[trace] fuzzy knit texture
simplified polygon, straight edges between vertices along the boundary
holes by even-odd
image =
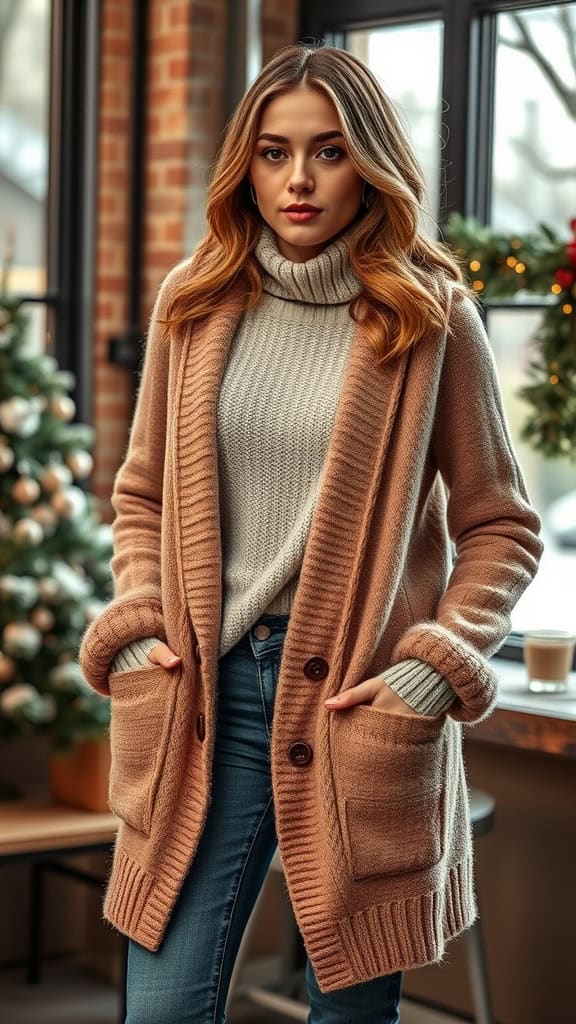
[[[289,614],[293,603],[352,338],[354,325],[348,303],[362,289],[350,266],[348,251],[350,228],[316,258],[299,264],[284,258],[278,250],[273,232],[265,225],[255,251],[263,272],[263,297],[259,305],[244,316],[232,342],[217,404],[220,508],[223,557],[222,620],[219,653],[222,658],[262,614]],[[446,709],[454,699],[453,689],[432,666],[417,659],[406,659],[383,674],[384,681],[416,711],[432,716]],[[144,638],[121,650],[110,666],[112,672],[150,664],[148,654],[159,638]]]
[[[461,733],[492,713],[499,681],[490,660],[510,630],[510,611],[535,575],[543,549],[540,518],[530,503],[505,419],[493,354],[476,306],[460,287],[435,276],[431,282],[448,314],[449,330],[430,330],[406,351],[380,366],[362,323],[354,327],[336,412],[284,642],[276,689],[270,753],[276,831],[290,900],[322,993],[443,959],[447,943],[476,919],[473,852]],[[216,407],[232,344],[247,304],[240,278],[219,299],[212,313],[188,327],[167,332],[158,324],[176,291],[199,269],[197,255],[178,263],[161,283],[152,312],[138,397],[126,456],[113,484],[114,597],[83,635],[79,658],[87,682],[112,701],[109,804],[120,820],[103,912],[107,921],[151,951],[158,950],[210,812],[224,582],[219,490],[219,443]],[[393,714],[363,702],[341,711],[328,711],[324,700],[410,658],[425,662],[450,683],[456,697],[445,712],[434,716]],[[177,669],[140,666],[111,674],[110,664],[123,645],[157,636],[183,657]]]

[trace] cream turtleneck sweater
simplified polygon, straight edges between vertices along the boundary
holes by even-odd
[[[256,308],[244,313],[232,342],[216,406],[223,577],[220,658],[265,614],[289,614],[296,591],[305,547],[321,484],[325,460],[354,329],[348,306],[361,287],[350,266],[347,243],[354,228],[350,227],[319,254],[304,262],[293,262],[280,254],[272,230],[265,223],[254,253],[262,267],[263,295]],[[384,671],[383,678],[414,709],[423,714],[436,714],[450,705],[455,696],[448,682],[425,662],[409,658]],[[124,647],[111,664],[112,672],[143,665],[157,638],[147,638]]]

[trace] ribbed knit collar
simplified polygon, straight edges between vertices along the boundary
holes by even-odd
[[[289,300],[315,304],[346,304],[361,291],[361,285],[351,269],[348,251],[349,240],[354,231],[354,226],[350,225],[337,239],[332,242],[318,255],[303,262],[292,261],[283,256],[277,246],[274,234],[268,224],[264,223],[255,250],[255,254],[264,271],[263,286],[265,292]]]

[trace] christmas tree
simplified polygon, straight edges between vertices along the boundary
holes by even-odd
[[[48,734],[53,752],[69,750],[77,741],[107,735],[109,724],[109,701],[88,687],[77,660],[81,638],[87,625],[100,613],[112,595],[110,561],[112,554],[112,528],[101,521],[99,500],[78,485],[91,473],[93,432],[89,425],[71,422],[77,409],[68,392],[75,386],[74,374],[59,369],[55,359],[46,353],[31,353],[27,340],[30,319],[19,302],[7,296],[4,279],[0,286],[0,743],[18,735]],[[11,791],[0,786],[0,796],[9,797]]]

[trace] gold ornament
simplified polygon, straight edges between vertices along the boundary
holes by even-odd
[[[53,628],[55,621],[55,617],[52,611],[49,609],[41,607],[37,607],[30,615],[30,620],[40,631],[45,632]]]
[[[46,576],[39,579],[38,582],[38,592],[41,599],[46,602],[58,600],[60,595],[60,588],[56,580],[51,577]]]
[[[40,487],[36,480],[27,476],[23,476],[14,483],[11,493],[14,500],[21,504],[30,504],[37,500],[40,494]]]
[[[18,658],[29,659],[34,658],[42,646],[42,635],[38,629],[28,622],[14,622],[6,625],[3,630],[2,645],[6,653]]]
[[[57,526],[58,518],[51,506],[42,502],[30,511],[30,517],[42,526],[46,536],[51,536],[55,531]]]
[[[44,533],[41,525],[31,518],[26,517],[19,520],[14,524],[13,531],[13,538],[16,544],[31,545],[37,545],[41,543],[44,538]]]
[[[83,479],[89,476],[92,471],[93,465],[93,459],[90,453],[79,449],[69,453],[65,460],[67,465],[76,479]]]
[[[0,472],[7,472],[13,465],[15,456],[11,448],[7,447],[2,447],[0,450]]]
[[[43,489],[51,493],[58,491],[72,483],[72,475],[67,466],[58,464],[49,466],[45,468],[40,477],[40,482]]]
[[[9,681],[14,677],[16,666],[13,660],[0,652],[0,683],[5,683]]]
[[[51,501],[52,508],[62,517],[68,519],[75,519],[85,511],[86,505],[86,497],[84,492],[79,488],[74,486],[70,486],[53,494]]]
[[[76,406],[73,400],[67,395],[55,395],[50,402],[50,410],[53,415],[60,420],[65,421],[69,421],[73,419],[76,411]]]

